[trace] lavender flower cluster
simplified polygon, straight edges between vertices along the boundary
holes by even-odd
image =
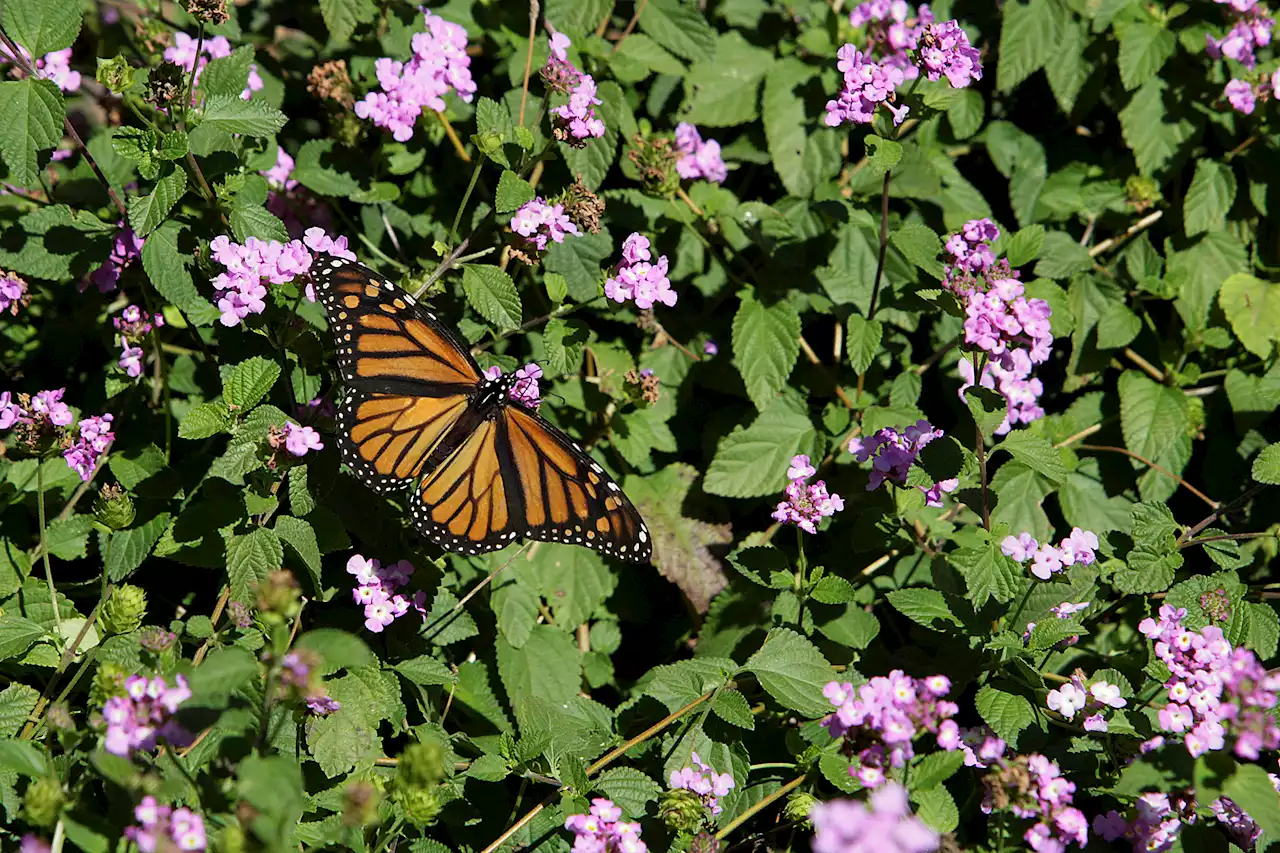
[[[267,284],[284,284],[309,271],[313,259],[310,252],[323,252],[355,261],[355,255],[349,251],[346,237],[332,238],[320,228],[314,227],[307,230],[302,240],[292,240],[288,244],[249,237],[243,245],[232,242],[226,235],[218,235],[210,244],[212,258],[227,269],[210,282],[221,294],[217,304],[221,313],[220,322],[226,326],[236,326],[250,315],[262,313],[266,306]],[[314,293],[309,283],[306,289],[307,297],[314,302]]]
[[[162,52],[165,60],[182,68],[184,72],[191,73],[195,68],[194,85],[198,85],[200,77],[209,60],[228,57],[232,54],[232,49],[227,37],[218,36],[201,41],[178,31],[174,36],[174,43]],[[246,87],[240,94],[241,99],[250,100],[253,92],[261,90],[265,85],[255,64],[251,64]]]
[[[614,274],[606,279],[604,291],[608,298],[619,303],[634,301],[636,307],[643,310],[652,308],[657,302],[669,307],[674,306],[678,298],[667,276],[669,265],[668,256],[660,255],[656,263],[651,262],[652,256],[650,240],[639,233],[632,233],[623,242],[622,259],[616,267]]]
[[[109,449],[115,438],[115,434],[111,428],[113,417],[109,412],[99,416],[94,416],[78,421],[76,438],[63,452],[63,456],[68,466],[78,474],[83,482],[90,480],[101,456]]]
[[[886,676],[877,676],[855,689],[850,682],[830,682],[823,688],[823,695],[837,710],[822,722],[834,738],[850,736],[860,743],[871,742],[858,753],[860,767],[849,770],[865,787],[876,788],[886,783],[885,767],[902,768],[915,755],[913,743],[916,737],[926,732],[933,734],[940,749],[952,751],[960,748],[960,729],[951,718],[960,710],[955,703],[944,699],[951,689],[950,680],[942,674],[920,679],[912,678],[900,670],[893,670]]]
[[[848,447],[859,463],[872,462],[872,468],[866,490],[871,491],[888,481],[904,487],[910,469],[923,447],[945,434],[942,430],[933,428],[926,420],[921,419],[901,432],[889,427],[883,428],[868,438],[856,437],[850,440]],[[959,485],[958,477],[935,482],[931,487],[918,487],[925,495],[927,506],[942,507],[942,494],[953,492]]]
[[[1225,5],[1231,24],[1229,31],[1221,39],[1206,33],[1206,51],[1211,58],[1233,60],[1252,72],[1257,64],[1255,51],[1270,44],[1275,21],[1256,0],[1215,0],[1220,5]],[[1243,114],[1252,114],[1259,98],[1280,97],[1280,68],[1268,77],[1254,78],[1233,77],[1224,88],[1224,95],[1232,108]]]
[[[540,366],[535,363],[528,363],[514,371],[518,380],[508,393],[510,399],[528,408],[535,409],[539,406],[541,397],[539,381],[543,376],[543,372]],[[485,370],[485,376],[492,380],[498,378],[504,373],[499,366],[495,365]]]
[[[399,589],[407,584],[415,569],[406,559],[384,567],[377,559],[368,559],[356,553],[347,562],[347,572],[354,576],[358,584],[352,593],[355,603],[364,607],[366,629],[375,633],[381,633],[398,618],[408,613],[411,608],[416,610],[426,619],[426,593],[420,590],[410,599],[399,593]]]
[[[283,427],[271,429],[268,434],[268,443],[275,449],[283,448],[288,454],[294,457],[303,457],[310,451],[318,451],[324,448],[320,435],[314,428],[297,424],[290,421],[285,423]]]
[[[0,269],[0,314],[8,312],[15,316],[18,314],[19,308],[29,302],[27,282],[20,276]]]
[[[1089,565],[1095,562],[1099,541],[1095,533],[1076,527],[1056,547],[1046,543],[1042,545],[1026,531],[1016,536],[1007,536],[1001,543],[1001,552],[1020,563],[1032,560],[1031,573],[1040,580],[1048,580],[1053,575],[1075,564]]]
[[[172,718],[181,704],[190,698],[192,694],[183,675],[176,675],[172,686],[160,675],[150,678],[134,675],[124,681],[124,694],[108,697],[101,711],[102,718],[106,725],[103,747],[107,752],[129,758],[138,750],[149,751],[155,749],[159,740],[178,745],[189,743],[192,736]]]
[[[702,179],[715,183],[721,183],[727,179],[727,168],[721,156],[721,145],[715,140],[703,140],[695,125],[682,121],[676,128],[674,139],[675,150],[679,155],[676,165],[677,172],[681,178],[688,180]]]
[[[989,815],[999,804],[1019,818],[1036,821],[1022,836],[1029,847],[1039,853],[1062,853],[1073,843],[1083,847],[1087,844],[1089,823],[1084,814],[1072,804],[1077,785],[1064,777],[1055,762],[1040,754],[1033,754],[1010,759],[997,759],[983,780],[985,791],[981,809]]]
[[[302,698],[309,713],[315,716],[326,716],[341,709],[341,703],[329,696],[320,684],[315,666],[319,659],[314,654],[306,651],[290,651],[281,659],[280,676],[280,686],[283,693],[292,693]]]
[[[1127,706],[1127,701],[1121,695],[1120,687],[1101,680],[1095,681],[1087,686],[1079,675],[1073,675],[1071,679],[1061,687],[1048,693],[1046,701],[1047,707],[1060,713],[1065,719],[1072,720],[1076,713],[1088,708],[1093,709],[1094,713],[1084,719],[1083,726],[1086,731],[1095,732],[1108,732],[1109,725],[1102,710],[1106,708],[1118,709]]]
[[[562,243],[566,236],[581,236],[581,232],[566,214],[562,204],[548,204],[544,198],[537,197],[521,206],[510,221],[510,228],[516,234],[524,238],[524,248],[534,252],[545,251],[550,242]]]
[[[589,139],[604,137],[605,125],[596,113],[594,107],[602,102],[597,98],[597,85],[593,78],[568,61],[567,49],[571,44],[570,38],[561,33],[553,33],[550,39],[551,54],[541,73],[544,83],[553,91],[568,94],[568,103],[550,109],[553,133],[555,138],[577,148],[584,147]]]
[[[383,57],[376,61],[375,70],[381,91],[369,93],[353,107],[356,115],[392,132],[395,141],[406,142],[412,138],[415,123],[425,108],[442,113],[445,109],[444,95],[452,88],[464,102],[471,102],[477,88],[471,76],[465,29],[424,9],[423,13],[427,31],[413,35],[411,42],[412,56],[406,63]]]
[[[125,837],[136,844],[141,853],[154,853],[158,851],[205,851],[207,843],[206,830],[202,816],[186,807],[174,809],[167,805],[160,805],[154,796],[145,796],[135,808],[134,813],[137,824],[125,829]]]
[[[896,783],[889,783],[873,792],[866,803],[849,800],[835,800],[815,805],[809,814],[815,833],[812,845],[813,853],[930,853],[940,848],[940,834],[911,813],[906,789]]]
[[[143,358],[144,354],[139,342],[155,328],[161,328],[166,323],[161,313],[149,314],[136,305],[130,304],[123,309],[118,317],[112,318],[122,352],[117,364],[131,378],[139,378],[143,371]]]
[[[822,518],[831,516],[844,509],[844,500],[837,494],[828,493],[824,480],[811,484],[807,480],[816,474],[816,469],[811,465],[808,455],[801,454],[793,457],[787,472],[789,483],[786,488],[787,499],[777,504],[771,518],[780,523],[794,524],[807,533],[814,534]]]
[[[1210,624],[1195,632],[1181,624],[1188,611],[1165,603],[1159,610],[1159,619],[1148,618],[1139,623],[1139,631],[1154,641],[1155,655],[1169,668],[1170,676],[1165,685],[1169,702],[1158,712],[1158,722],[1165,732],[1184,733],[1183,744],[1194,758],[1226,747],[1228,737],[1234,737],[1233,753],[1244,760],[1257,761],[1262,750],[1280,749],[1280,728],[1272,711],[1277,705],[1277,693],[1280,689],[1280,674],[1268,673],[1251,650],[1232,647],[1219,627]]]
[[[691,752],[692,766],[686,766],[677,771],[672,771],[669,778],[670,789],[684,789],[699,795],[712,816],[719,815],[722,810],[718,798],[726,796],[736,785],[731,773],[717,774],[712,767],[701,760],[697,752]]]
[[[31,54],[23,45],[17,45],[21,58],[35,69],[35,76],[39,79],[48,80],[56,85],[62,92],[72,92],[80,87],[82,80],[81,74],[70,67],[72,52],[70,47],[48,53],[32,61]],[[0,45],[0,63],[9,63],[18,64],[6,45]]]
[[[62,399],[65,389],[39,391],[34,395],[19,394],[15,400],[11,392],[0,393],[0,431],[15,430],[19,441],[35,450],[43,440],[51,438],[63,447],[64,461],[86,482],[91,478],[100,458],[110,447],[116,437],[111,428],[113,416],[109,413],[80,420],[74,431],[67,429],[76,418],[69,407]]]
[[[575,835],[572,850],[576,853],[646,853],[648,847],[640,837],[640,827],[639,823],[622,821],[622,810],[610,800],[603,798],[593,798],[588,814],[574,814],[566,818],[564,827]]]
[[[1145,853],[1159,853],[1172,847],[1179,833],[1182,823],[1167,794],[1155,792],[1147,792],[1140,795],[1126,815],[1114,810],[1095,816],[1092,823],[1093,832],[1109,842],[1125,838],[1131,842],[1133,850]]]

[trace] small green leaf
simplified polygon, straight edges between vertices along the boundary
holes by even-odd
[[[277,517],[273,528],[280,540],[289,545],[301,560],[309,573],[313,588],[317,590],[321,590],[321,555],[313,527],[305,520],[285,515]]]
[[[128,201],[128,208],[130,225],[139,237],[146,237],[162,223],[176,204],[186,192],[186,172],[180,168],[167,167],[173,169],[157,181],[150,193],[144,196],[131,196]]]
[[[31,645],[45,635],[45,630],[38,624],[14,614],[10,615],[0,616],[0,660],[5,660],[24,654]]]
[[[863,315],[851,314],[847,321],[846,347],[850,362],[855,372],[861,375],[865,373],[879,352],[884,328],[879,320],[867,320]]]
[[[991,597],[1002,603],[1010,601],[1018,588],[1017,582],[1021,573],[1019,565],[1002,552],[994,538],[979,547],[963,547],[949,553],[946,560],[964,577],[970,598],[975,608],[981,608]]]
[[[1257,482],[1275,485],[1280,483],[1280,443],[1270,445],[1263,449],[1255,459],[1252,466],[1251,475]]]
[[[1005,691],[989,685],[980,688],[975,698],[975,704],[978,712],[995,733],[1012,747],[1016,747],[1020,733],[1034,721],[1034,710],[1030,701],[1023,696]]]
[[[227,572],[230,584],[230,601],[253,602],[253,590],[255,585],[265,580],[270,573],[281,568],[284,558],[283,547],[279,538],[272,529],[258,528],[247,534],[233,536],[227,545],[226,552]]]
[[[510,276],[495,266],[470,264],[464,264],[463,269],[463,287],[469,304],[483,317],[501,330],[510,331],[519,327],[522,319],[522,307],[520,297]]]
[[[696,6],[675,0],[649,0],[640,10],[638,22],[641,30],[653,38],[655,42],[680,57],[690,60],[709,59],[714,50],[716,39],[715,31],[707,22]]]
[[[260,100],[241,101],[239,94],[215,95],[207,100],[201,121],[201,127],[208,127],[218,131],[255,137],[264,137],[274,135],[287,123],[287,116]]]
[[[908,223],[894,232],[891,238],[893,245],[900,250],[906,259],[934,278],[940,280],[943,276],[943,266],[937,259],[942,250],[942,242],[931,229],[919,223]]]
[[[395,664],[394,669],[416,684],[427,686],[451,684],[456,681],[456,677],[452,671],[437,659],[428,655],[423,655],[418,657]]]
[[[500,215],[509,215],[534,198],[536,194],[531,184],[521,178],[510,170],[504,170],[500,177],[496,193],[495,210]]]
[[[1227,215],[1234,201],[1236,189],[1236,179],[1230,167],[1211,160],[1197,160],[1194,176],[1186,194],[1183,207],[1184,228],[1188,237],[1209,231],[1223,230],[1227,225]]]
[[[747,395],[760,411],[764,411],[786,383],[800,351],[800,316],[789,302],[777,302],[769,306],[757,300],[754,293],[748,291],[742,295],[742,302],[733,318],[733,362],[747,387]]]
[[[378,8],[374,0],[319,0],[320,12],[333,40],[340,42],[347,41],[353,34],[358,24],[371,22],[377,14]]]
[[[1118,65],[1122,83],[1127,90],[1135,89],[1156,75],[1176,49],[1175,34],[1159,24],[1140,22],[1128,25],[1121,32]]]
[[[748,660],[743,668],[754,673],[766,691],[783,706],[813,717],[821,716],[830,711],[830,704],[822,697],[822,688],[834,677],[834,671],[820,651],[809,640],[787,628],[774,628],[767,636],[763,645]]]
[[[1014,458],[1036,471],[1054,483],[1061,483],[1066,479],[1067,473],[1059,451],[1054,448],[1047,439],[1024,430],[1016,430],[1010,432],[1000,444],[996,445],[993,451],[1002,450],[1009,452]]]
[[[280,375],[280,366],[275,362],[260,356],[255,356],[234,366],[223,385],[223,394],[229,406],[241,411],[247,410],[258,404],[274,385]]]
[[[942,593],[935,589],[919,588],[911,588],[891,591],[887,597],[893,607],[916,623],[928,628],[939,630],[939,623],[961,624],[960,620],[956,617]]]
[[[721,440],[708,470],[703,486],[708,493],[728,497],[757,497],[780,492],[786,485],[786,471],[792,456],[803,453],[815,459],[821,456],[822,441],[808,415],[800,411],[788,397],[782,397],[761,413],[749,427],[738,427]]]
[[[725,687],[716,693],[711,701],[712,711],[719,717],[730,724],[749,731],[754,730],[754,717],[751,712],[750,705],[742,693],[735,689]]]

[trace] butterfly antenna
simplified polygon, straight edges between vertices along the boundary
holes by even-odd
[[[424,630],[423,635],[429,638],[433,635],[432,631],[438,623],[453,617],[477,594],[501,572],[509,566],[527,550],[534,543],[530,539],[514,554],[505,562],[490,573],[476,585],[446,613],[442,615]]]

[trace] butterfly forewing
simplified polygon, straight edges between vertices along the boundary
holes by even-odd
[[[496,550],[522,537],[587,546],[629,561],[648,562],[652,547],[649,533],[635,508],[612,478],[575,442],[536,413],[505,398],[510,385],[485,377],[458,336],[397,286],[356,263],[320,255],[311,273],[335,338],[340,369],[348,389],[337,417],[343,460],[361,480],[380,492],[416,484],[409,503],[418,529],[444,549],[474,554]]]

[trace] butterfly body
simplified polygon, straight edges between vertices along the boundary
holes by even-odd
[[[648,562],[653,548],[647,527],[620,487],[587,452],[530,408],[509,395],[520,379],[514,374],[486,377],[459,338],[430,311],[390,282],[355,262],[320,254],[310,272],[330,324],[347,393],[338,412],[339,445],[345,462],[360,480],[381,493],[413,489],[408,503],[417,528],[446,550],[475,554],[502,548],[521,537],[583,545],[626,560]]]

